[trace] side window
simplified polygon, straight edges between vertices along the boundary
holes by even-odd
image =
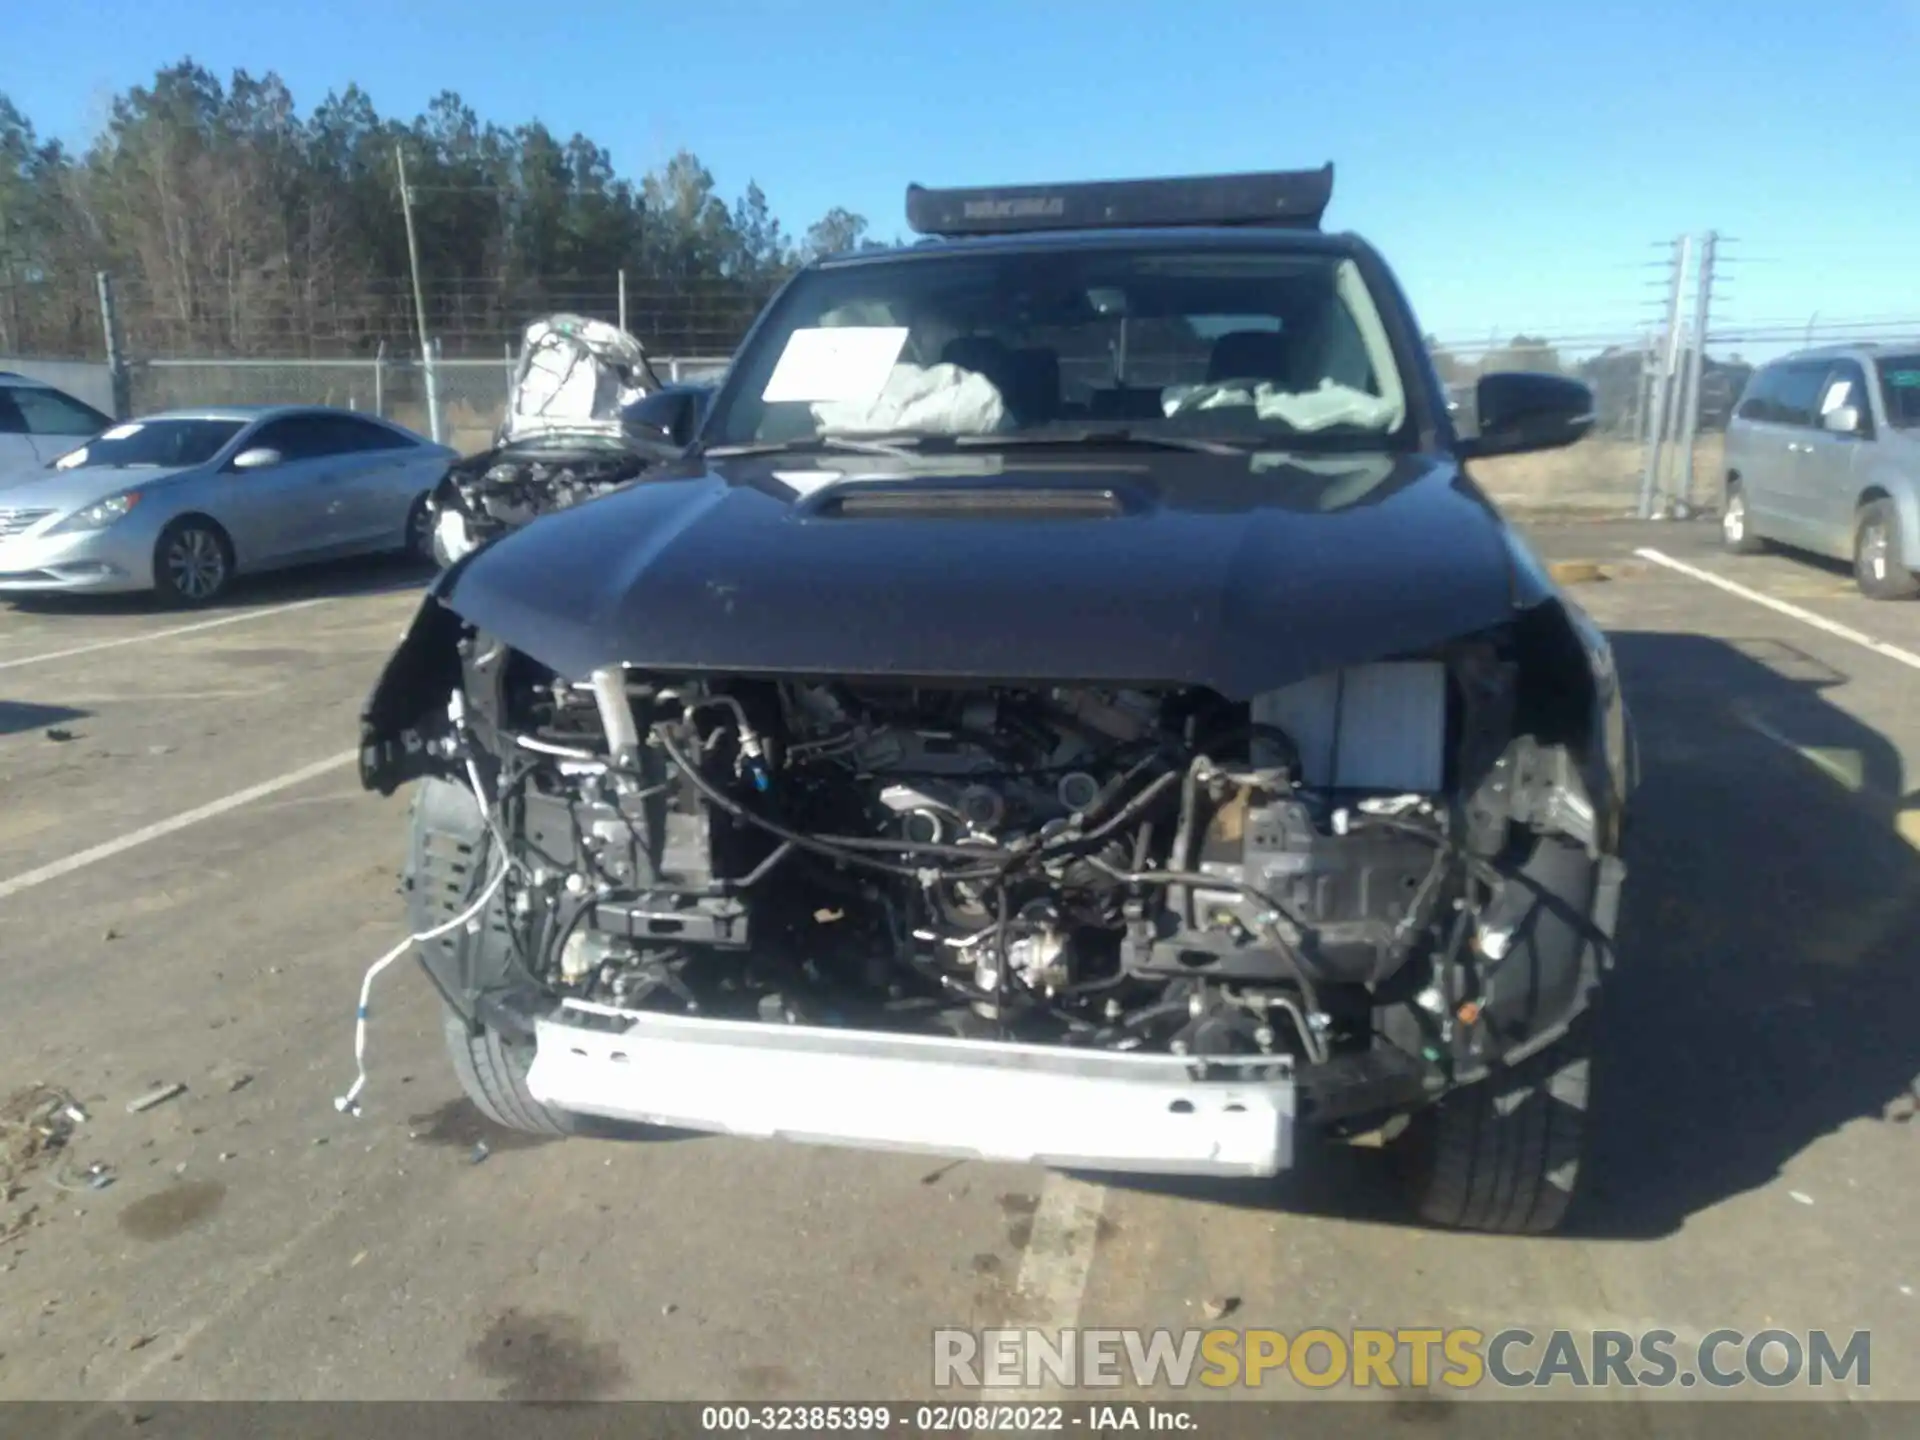
[[[13,398],[17,391],[10,388],[0,388],[0,435],[24,435],[28,433],[26,419]]]
[[[112,424],[108,417],[55,389],[22,387],[14,390],[12,395],[24,420],[27,433],[41,436],[86,439],[99,434]]]
[[[1772,401],[1770,419],[1777,423],[1793,426],[1813,427],[1816,423],[1823,387],[1828,371],[1826,363],[1802,363],[1783,366],[1779,391]]]
[[[414,441],[387,427],[347,416],[316,417],[316,424],[324,435],[328,454],[401,450],[414,447]]]
[[[1779,390],[1780,370],[1774,366],[1765,366],[1756,371],[1751,378],[1736,412],[1738,418],[1758,422],[1771,421],[1772,400]]]
[[[268,448],[278,451],[287,462],[309,459],[328,453],[323,444],[324,437],[318,433],[314,417],[292,416],[272,421],[262,427],[249,438],[244,448]]]
[[[1823,383],[1819,406],[1819,422],[1824,426],[1826,416],[1835,409],[1847,406],[1855,407],[1858,417],[1858,424],[1852,433],[1863,438],[1871,438],[1874,433],[1870,400],[1864,368],[1857,362],[1843,359],[1833,365]]]

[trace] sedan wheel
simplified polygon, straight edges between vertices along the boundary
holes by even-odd
[[[405,551],[408,557],[430,563],[435,559],[434,528],[434,515],[424,495],[415,500],[407,518]]]
[[[202,605],[214,600],[228,588],[232,570],[231,551],[224,534],[207,522],[184,521],[167,528],[156,547],[155,587],[164,598],[186,605]]]

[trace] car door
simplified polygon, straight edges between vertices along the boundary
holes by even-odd
[[[238,563],[245,568],[265,568],[323,557],[337,546],[338,518],[327,507],[334,493],[324,483],[334,459],[326,451],[327,436],[316,423],[320,417],[300,413],[271,419],[237,441],[220,464],[209,508],[234,540]],[[233,464],[240,455],[255,449],[273,449],[281,458],[271,466],[241,470]]]
[[[387,425],[352,415],[335,414],[318,417],[317,424],[330,458],[330,472],[321,484],[329,493],[325,501],[339,548],[345,552],[384,550],[403,544],[412,503],[439,477],[425,473],[425,451],[420,442]]]
[[[1864,368],[1857,360],[1843,359],[1832,363],[1820,385],[1815,427],[1805,438],[1798,469],[1809,524],[1814,530],[1819,551],[1844,559],[1852,554],[1858,485],[1856,473],[1862,462],[1862,448],[1873,440],[1872,408]],[[1836,428],[1841,412],[1851,406],[1856,422],[1850,427]]]
[[[1754,376],[1739,404],[1729,436],[1726,464],[1738,477],[1747,506],[1748,523],[1755,533],[1782,537],[1791,524],[1788,517],[1787,500],[1796,453],[1788,449],[1794,438],[1777,414],[1779,398],[1785,385],[1785,366],[1777,364],[1762,367]]]
[[[106,415],[51,386],[15,387],[10,393],[24,422],[29,441],[41,463],[48,464],[106,430],[113,423]]]
[[[1770,506],[1778,517],[1778,525],[1767,532],[1794,545],[1819,549],[1821,531],[1811,499],[1812,491],[1806,463],[1817,431],[1817,414],[1823,386],[1831,361],[1788,361],[1779,367],[1777,388],[1769,389],[1768,426],[1778,436],[1777,465],[1769,465]]]

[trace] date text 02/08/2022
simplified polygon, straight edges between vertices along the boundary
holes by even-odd
[[[1063,1432],[1076,1429],[1098,1433],[1129,1430],[1192,1432],[1197,1425],[1189,1409],[1147,1404],[1105,1403],[1074,1406],[1055,1404],[923,1404],[918,1406],[803,1404],[747,1405],[713,1405],[701,1407],[701,1431],[713,1433],[783,1432],[802,1433],[834,1432],[873,1433],[902,1430],[920,1434],[970,1434],[978,1432]]]

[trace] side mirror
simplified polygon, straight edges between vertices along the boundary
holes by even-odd
[[[664,445],[678,445],[669,425],[644,420],[630,419],[624,422],[624,428],[633,436],[648,442]]]
[[[240,453],[231,463],[234,470],[243,472],[268,468],[279,464],[283,460],[280,451],[267,447],[254,447]]]
[[[1822,428],[1827,432],[1839,435],[1852,436],[1858,434],[1861,428],[1861,414],[1859,408],[1853,405],[1842,405],[1826,412],[1822,417]]]
[[[1464,459],[1525,453],[1568,446],[1587,436],[1597,421],[1594,392],[1584,383],[1561,376],[1534,372],[1500,372],[1482,376],[1475,389],[1478,435],[1458,441],[1457,453]]]

